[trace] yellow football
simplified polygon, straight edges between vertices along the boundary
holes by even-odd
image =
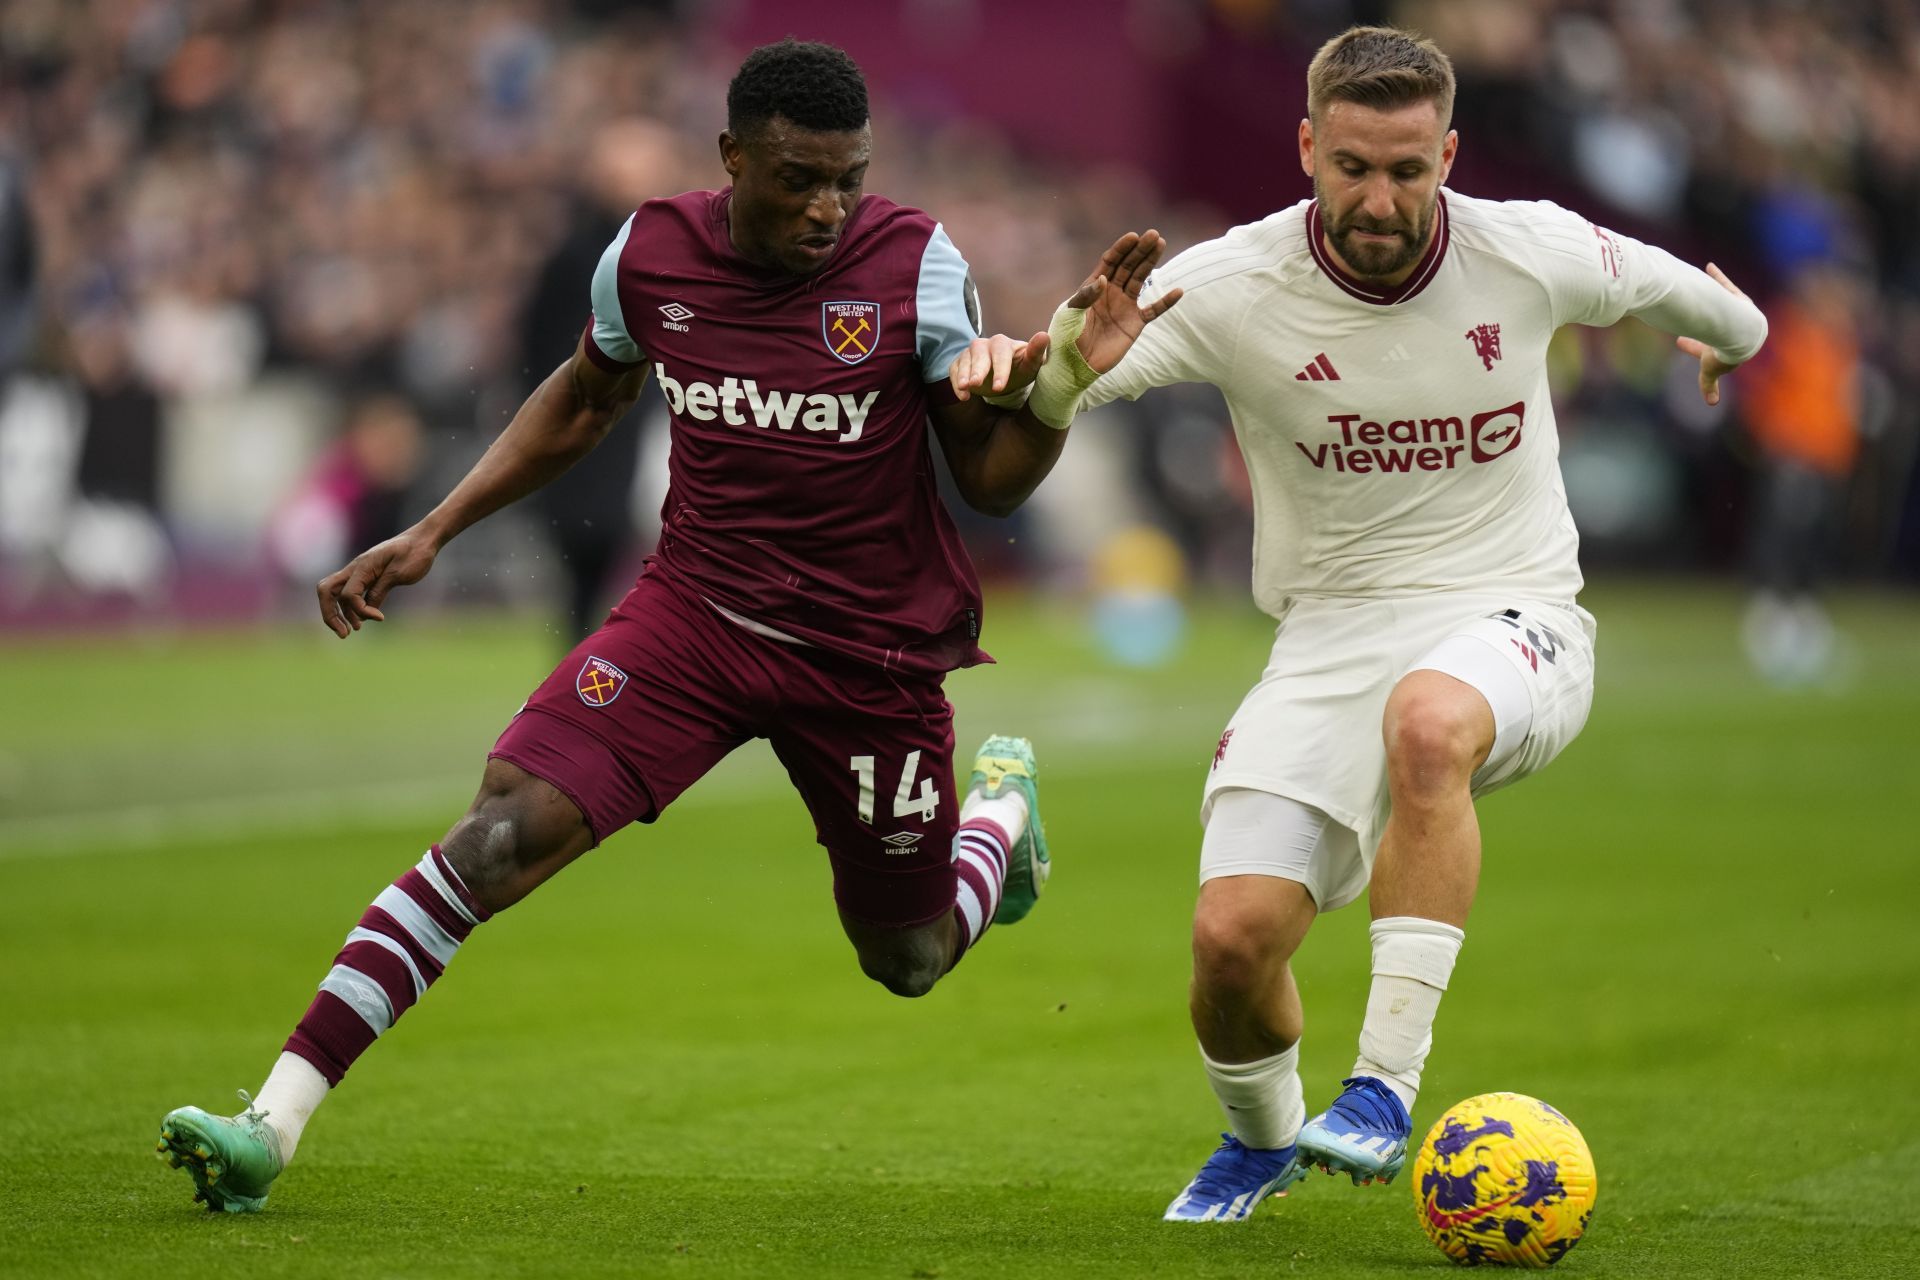
[[[1508,1091],[1471,1097],[1448,1110],[1429,1131],[1415,1158],[1412,1183],[1422,1225],[1432,1242],[1456,1262],[1545,1268],[1556,1262],[1578,1243],[1591,1220],[1597,1192],[1596,1174],[1590,1150],[1578,1129],[1560,1111],[1537,1099]]]

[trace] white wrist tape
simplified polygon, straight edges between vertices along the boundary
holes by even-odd
[[[980,394],[980,398],[988,404],[1001,409],[1017,409],[1027,403],[1032,391],[1032,383],[1016,390],[999,394]]]
[[[1088,365],[1077,348],[1077,340],[1084,326],[1087,311],[1062,304],[1055,312],[1049,327],[1049,355],[1034,381],[1027,408],[1039,421],[1058,430],[1065,430],[1072,423],[1083,394],[1101,376]]]

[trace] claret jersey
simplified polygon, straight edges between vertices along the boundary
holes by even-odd
[[[980,591],[969,559],[937,492],[928,429],[929,409],[954,399],[945,375],[952,360],[979,332],[967,265],[938,222],[919,211],[866,195],[847,219],[835,255],[812,276],[795,277],[750,263],[730,243],[727,215],[730,190],[694,192],[641,205],[609,246],[594,277],[586,354],[607,369],[651,363],[671,416],[670,478],[659,544],[646,570],[675,579],[748,626],[906,672],[935,673],[979,662]]]
[[[1660,328],[1702,339],[1736,362],[1758,350],[1767,329],[1758,309],[1662,250],[1608,230],[1547,202],[1489,202],[1443,190],[1430,249],[1405,283],[1389,289],[1347,276],[1324,249],[1318,205],[1307,201],[1182,253],[1155,272],[1142,294],[1148,302],[1177,284],[1186,292],[1088,392],[1088,407],[1177,382],[1211,382],[1224,392],[1248,467],[1255,507],[1254,592],[1258,605],[1278,618],[1298,596],[1377,597],[1444,591],[1484,591],[1546,602],[1572,602],[1581,586],[1575,531],[1561,479],[1545,356],[1551,334],[1563,324],[1609,325],[1632,313]]]

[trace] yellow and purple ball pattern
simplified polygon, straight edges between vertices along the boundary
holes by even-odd
[[[1553,1106],[1522,1094],[1502,1092],[1479,1095],[1453,1106],[1431,1127],[1414,1160],[1412,1184],[1422,1225],[1432,1242],[1456,1262],[1541,1268],[1553,1265],[1579,1241],[1591,1218],[1598,1188],[1591,1152],[1577,1128]]]

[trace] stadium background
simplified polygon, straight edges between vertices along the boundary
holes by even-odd
[[[4,0],[0,18],[0,987],[0,1056],[18,1152],[0,1171],[0,1265],[22,1274],[125,1274],[179,1264],[232,1272],[838,1274],[1369,1274],[1434,1263],[1401,1200],[1312,1185],[1232,1239],[1168,1239],[1152,1222],[1217,1125],[1180,1018],[1197,781],[1216,731],[1260,665],[1267,628],[1244,600],[1250,518],[1237,456],[1213,394],[1185,389],[1100,412],[1020,517],[965,526],[990,581],[987,643],[1002,664],[955,678],[963,739],[1008,726],[1040,740],[1063,878],[1031,927],[999,937],[931,1001],[902,1006],[861,981],[835,931],[802,816],[765,752],[747,749],[654,830],[623,835],[504,922],[321,1115],[270,1216],[226,1230],[188,1218],[181,1188],[132,1158],[164,1109],[254,1085],[352,914],[459,811],[485,745],[577,627],[646,548],[660,487],[665,435],[655,396],[559,492],[470,531],[380,630],[337,648],[312,620],[311,580],[432,504],[574,340],[597,252],[637,198],[715,183],[725,82],[746,47],[791,33],[845,44],[874,83],[877,191],[933,210],[974,264],[991,328],[1031,332],[1119,229],[1158,225],[1177,249],[1306,195],[1291,141],[1312,48],[1351,20],[1395,19],[1437,36],[1459,69],[1460,190],[1547,199],[1730,272],[1769,311],[1774,340],[1716,415],[1699,410],[1692,365],[1644,327],[1562,333],[1553,358],[1567,474],[1602,627],[1600,700],[1585,738],[1549,775],[1487,805],[1489,875],[1418,1122],[1464,1094],[1509,1086],[1553,1098],[1584,1125],[1602,1169],[1599,1224],[1570,1264],[1597,1275],[1897,1274],[1920,1239],[1904,1206],[1920,1186],[1920,1108],[1884,1078],[1920,1035],[1913,831],[1920,498],[1920,7],[1909,3],[1423,3],[925,0],[896,4]],[[1327,919],[1307,960],[1309,1094],[1337,1079],[1363,991],[1364,922]]]

